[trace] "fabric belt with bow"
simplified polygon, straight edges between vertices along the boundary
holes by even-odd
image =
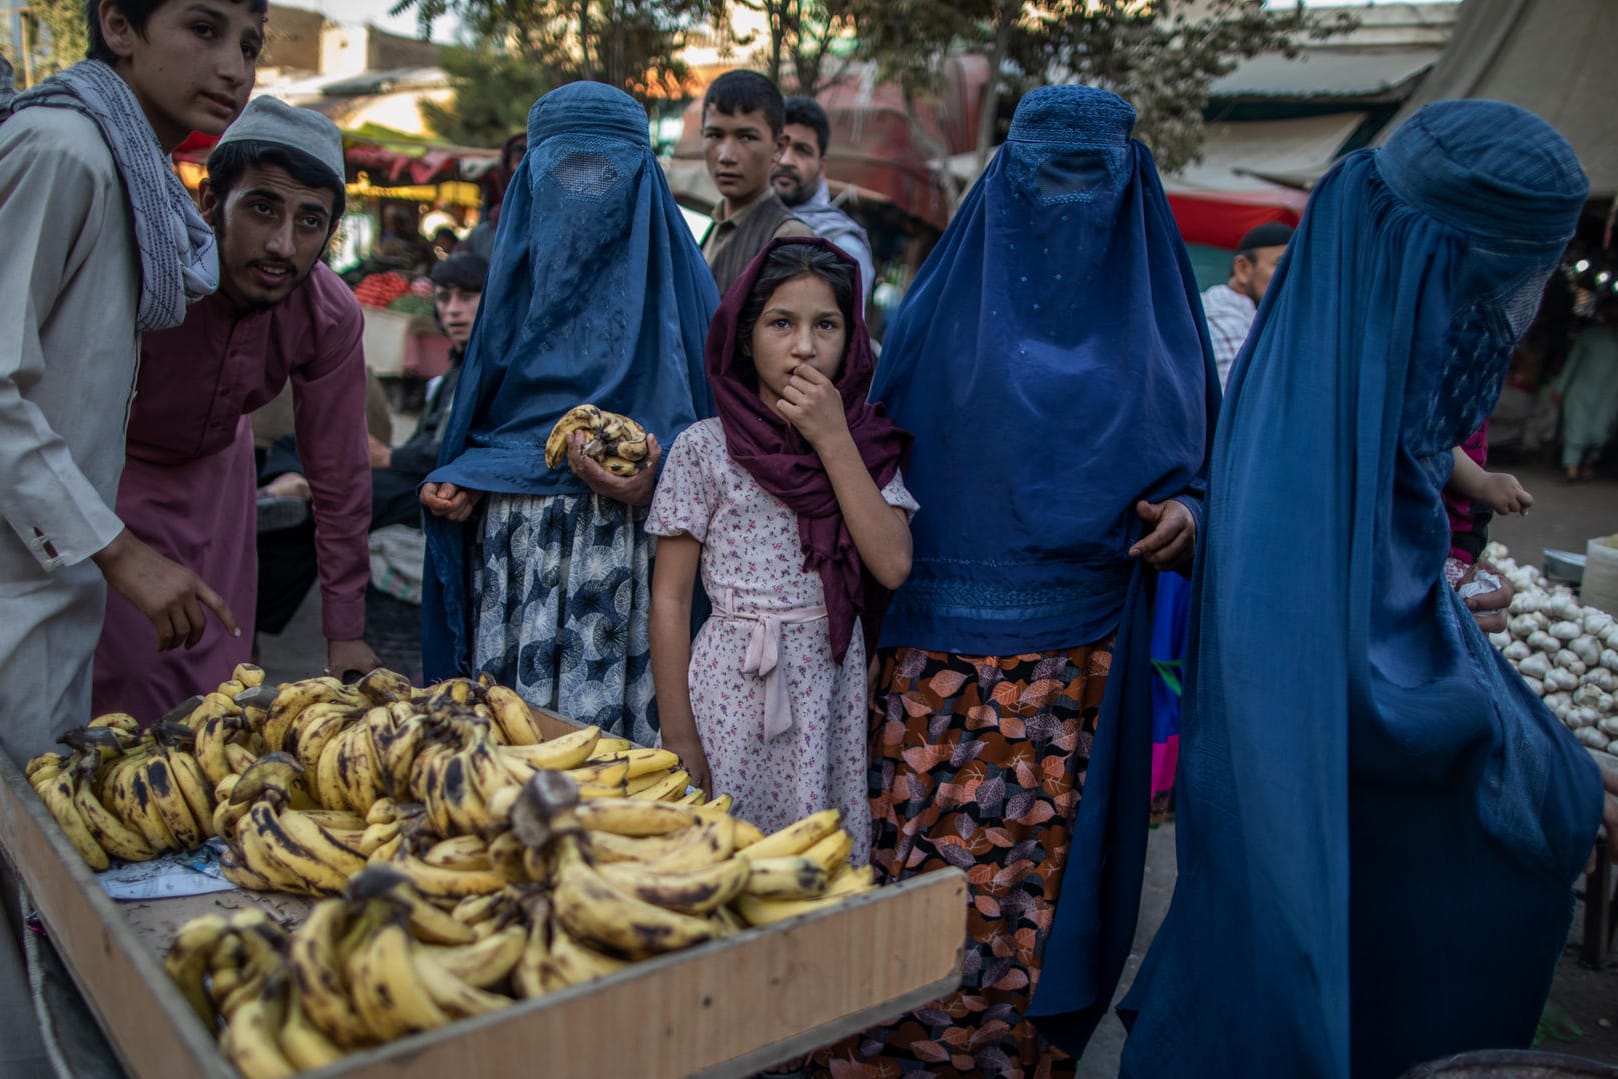
[[[793,724],[786,680],[779,670],[781,633],[783,625],[813,622],[827,617],[827,608],[823,605],[776,609],[738,608],[735,590],[726,588],[714,596],[714,617],[727,620],[752,622],[753,626],[742,672],[757,677],[764,682],[764,739],[769,741],[787,732]]]

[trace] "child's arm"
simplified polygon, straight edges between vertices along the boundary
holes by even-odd
[[[687,534],[659,538],[654,566],[649,627],[651,665],[663,746],[676,753],[691,776],[690,783],[712,795],[712,777],[692,714],[689,688],[691,601],[702,548],[699,542]]]
[[[1484,503],[1500,514],[1525,513],[1533,504],[1533,498],[1512,474],[1486,472],[1458,447],[1453,450],[1454,466],[1447,488],[1467,500]]]
[[[911,568],[912,546],[907,513],[887,503],[871,477],[850,434],[840,395],[825,375],[806,363],[793,373],[777,405],[778,412],[802,434],[819,455],[834,488],[840,509],[863,564],[877,582],[893,591],[906,581]]]

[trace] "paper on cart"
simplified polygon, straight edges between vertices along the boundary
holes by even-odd
[[[194,851],[169,853],[147,862],[117,864],[97,876],[105,892],[115,900],[129,901],[171,898],[232,890],[236,887],[223,877],[219,868],[219,856],[224,846],[217,838]]]

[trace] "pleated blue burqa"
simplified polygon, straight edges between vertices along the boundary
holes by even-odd
[[[528,114],[529,147],[506,192],[487,279],[436,470],[428,479],[490,493],[541,495],[585,493],[585,485],[568,467],[546,468],[543,445],[555,422],[570,408],[585,401],[641,421],[666,450],[685,427],[713,412],[702,360],[708,324],[718,305],[718,291],[651,148],[645,110],[621,90],[585,81],[561,87],[539,99]],[[469,526],[428,515],[423,607],[423,664],[428,679],[471,673]]]
[[[1351,154],[1319,183],[1237,363],[1215,438],[1199,564],[1177,807],[1179,875],[1171,908],[1125,1006],[1138,1011],[1125,1052],[1123,1075],[1143,1079],[1392,1077],[1419,1062],[1463,1050],[1529,1044],[1570,924],[1574,883],[1599,827],[1601,788],[1595,764],[1490,645],[1442,575],[1450,535],[1441,498],[1454,446],[1478,428],[1497,398],[1510,353],[1575,226],[1589,186],[1568,143],[1534,115],[1504,103],[1438,102],[1416,113],[1380,150]]]

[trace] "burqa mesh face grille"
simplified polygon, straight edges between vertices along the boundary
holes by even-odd
[[[588,198],[600,198],[612,190],[621,178],[621,174],[606,156],[600,153],[588,151],[574,151],[568,153],[557,162],[551,172],[551,179],[571,195]]]

